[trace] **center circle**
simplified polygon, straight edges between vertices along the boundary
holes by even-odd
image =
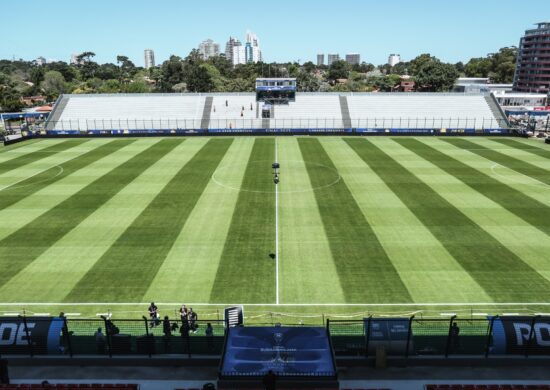
[[[290,193],[309,192],[329,187],[338,183],[342,179],[336,169],[322,164],[310,162],[305,162],[302,160],[286,160],[279,161],[280,167],[278,171],[280,181],[277,185],[279,194]],[[212,176],[212,180],[217,184],[223,187],[238,191],[265,193],[273,193],[275,184],[273,183],[274,171],[271,166],[273,161],[262,160],[248,162],[248,168],[260,174],[251,181],[246,180],[241,173],[236,171],[242,167],[237,168],[233,165],[225,166],[217,169]],[[317,176],[319,180],[316,186],[312,187],[309,174]],[[308,167],[306,171],[306,164]]]

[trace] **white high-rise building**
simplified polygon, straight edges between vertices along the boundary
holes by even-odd
[[[331,66],[333,62],[339,61],[340,59],[339,54],[328,54],[328,66]]]
[[[145,69],[147,69],[151,68],[155,66],[155,62],[154,51],[151,49],[145,49],[144,52],[144,59]]]
[[[208,39],[202,42],[201,42],[198,48],[199,51],[203,58],[206,59],[216,56],[220,55],[220,45],[212,40],[213,39]]]
[[[234,65],[236,64],[233,59],[233,54],[235,46],[236,47],[242,47],[242,43],[236,38],[232,37],[231,36],[226,44],[225,51],[226,60],[227,59]]]
[[[325,65],[324,64],[324,56],[325,58],[324,54],[317,54],[317,66]]]
[[[350,54],[346,54],[346,62],[351,65],[359,65],[360,63],[360,54],[356,53],[348,53]]]
[[[260,43],[258,38],[255,33],[251,32],[252,31],[247,30],[246,35],[245,57],[246,63],[254,63],[262,61],[262,55],[260,47]]]
[[[388,58],[388,64],[392,67],[401,62],[401,59],[400,54],[390,54]]]
[[[250,63],[254,63],[262,61],[262,54],[258,37],[252,31],[246,31],[246,42],[244,46],[237,38],[230,37],[228,42],[226,43],[225,54],[226,58],[235,66],[241,64]]]

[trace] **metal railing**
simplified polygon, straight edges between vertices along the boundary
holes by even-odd
[[[100,355],[111,357],[115,355],[135,355],[150,356],[160,354],[183,354],[189,357],[196,355],[221,355],[225,335],[224,320],[206,320],[188,321],[188,327],[182,327],[182,320],[170,320],[170,332],[165,332],[162,320],[156,322],[146,318],[140,319],[110,319],[106,317],[94,319],[68,319],[64,317],[48,318],[42,317],[38,318],[21,316],[13,319],[3,319],[2,325],[3,337],[0,347],[0,355],[8,354],[39,355],[65,355],[69,356]],[[208,322],[211,326],[211,333],[206,331]]]
[[[383,117],[379,118],[351,118],[351,128],[345,128],[342,118],[273,118],[269,120],[269,129],[308,130],[349,130],[353,129],[357,131],[382,130],[406,131],[411,130],[447,130],[478,131],[500,129],[507,129],[508,125],[505,119],[470,117],[452,117],[444,118],[426,117],[418,118],[403,117],[393,118]],[[78,119],[54,121],[49,121],[47,129],[56,132],[76,132],[80,133],[95,132],[168,132],[180,130],[187,130],[215,132],[231,130],[262,130],[262,118],[210,118],[208,129],[201,129],[201,118],[185,119],[177,118],[155,119]]]
[[[526,357],[536,355],[550,355],[550,318],[537,316],[472,318],[465,319],[454,316],[447,319],[421,319],[413,317],[397,319],[368,317],[362,320],[327,320],[327,327],[337,356],[356,356],[373,357],[381,347],[387,355],[404,357],[434,355],[448,357],[466,355],[473,356],[522,355]]]

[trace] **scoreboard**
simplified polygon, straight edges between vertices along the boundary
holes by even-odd
[[[256,100],[259,102],[264,102],[272,104],[287,104],[292,101],[295,101],[296,87],[296,78],[256,78]]]

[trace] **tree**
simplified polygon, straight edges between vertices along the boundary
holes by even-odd
[[[143,81],[135,81],[128,84],[124,87],[124,92],[129,93],[145,93],[150,92],[150,89],[148,85]]]
[[[171,92],[174,85],[179,84],[185,81],[185,76],[183,66],[183,62],[181,58],[177,56],[173,55],[161,65],[161,71],[160,82],[157,82],[158,89],[162,92]]]
[[[334,81],[338,79],[346,79],[348,78],[349,70],[349,66],[347,62],[341,60],[333,62],[329,68],[327,78],[332,81]]]
[[[49,98],[55,98],[66,91],[66,84],[65,80],[63,76],[60,72],[54,71],[47,71],[44,76],[44,80],[41,84],[41,87]]]
[[[214,87],[214,83],[210,74],[206,66],[202,65],[196,65],[192,67],[191,72],[187,78],[187,87],[189,91],[194,92],[211,92]]]
[[[133,62],[129,60],[130,59],[126,56],[117,55],[117,63],[120,64],[120,75],[121,81],[129,81],[135,73],[136,69],[136,68]]]
[[[454,65],[443,63],[436,59],[431,59],[433,60],[423,62],[416,71],[415,78],[417,88],[426,91],[437,91],[437,92],[450,90],[459,75]]]
[[[310,73],[302,69],[297,75],[296,79],[297,85],[297,90],[301,92],[315,92],[319,91],[320,87],[320,82],[318,78],[314,76]]]

